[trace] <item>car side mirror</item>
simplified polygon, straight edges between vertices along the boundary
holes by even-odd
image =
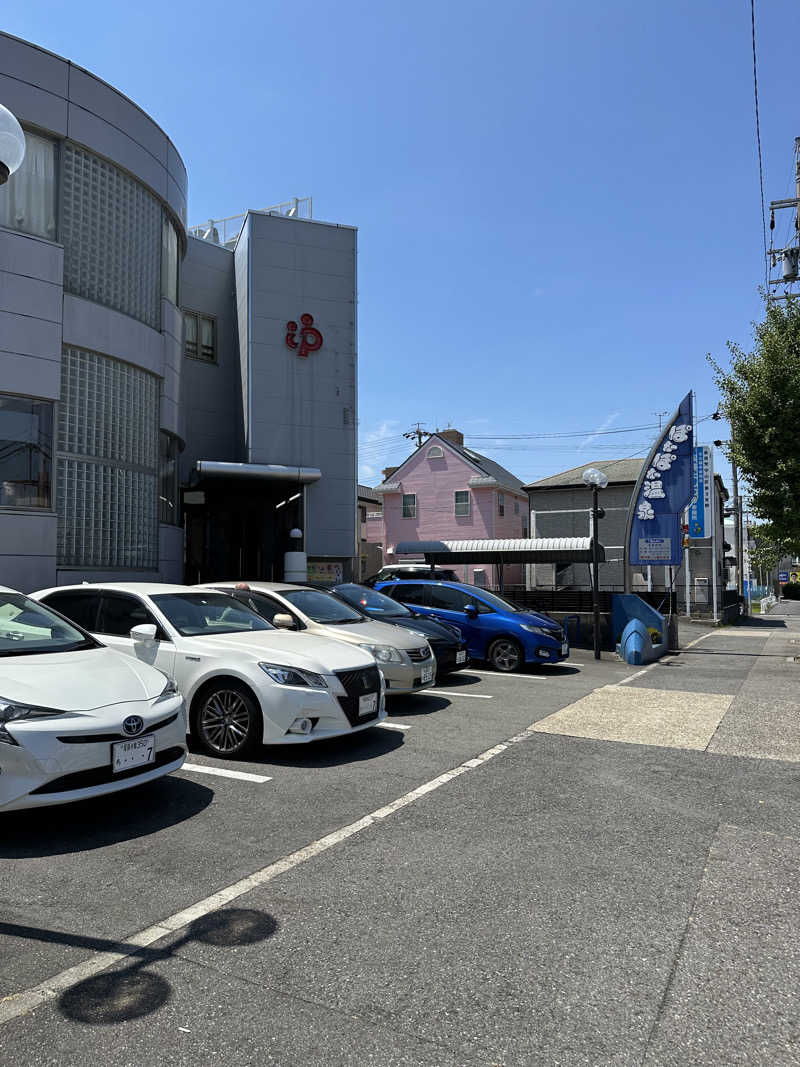
[[[464,606],[464,611],[468,618],[474,619],[478,617],[478,613],[477,607],[473,604],[468,604]]]
[[[272,622],[275,627],[280,629],[293,630],[295,629],[295,622],[293,617],[287,613],[279,613],[274,615]]]
[[[134,641],[142,643],[146,645],[154,644],[156,640],[157,628],[154,624],[141,624],[133,627],[130,631],[130,636]]]

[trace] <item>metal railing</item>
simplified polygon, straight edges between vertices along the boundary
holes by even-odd
[[[231,249],[236,243],[248,212],[224,218],[209,220],[205,223],[189,227],[187,232],[191,236]],[[272,214],[287,218],[300,218],[308,220],[312,218],[312,197],[292,199],[264,209],[260,209],[252,212],[258,214]]]

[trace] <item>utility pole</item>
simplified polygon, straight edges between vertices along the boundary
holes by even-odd
[[[770,216],[769,227],[770,233],[770,245],[767,255],[767,305],[774,301],[797,295],[792,288],[800,277],[800,138],[796,137],[794,142],[796,197],[769,202]],[[776,211],[787,210],[794,212],[794,236],[786,235],[786,245],[775,246],[774,242],[776,227]],[[769,276],[776,268],[780,268],[780,277],[774,278]],[[778,286],[783,286],[783,293],[778,292]]]
[[[662,428],[662,418],[668,415],[669,413],[667,410],[662,412],[657,412],[651,413],[658,418],[659,422],[658,430],[660,435]]]
[[[421,447],[424,438],[430,436],[431,432],[424,429],[423,430],[421,422],[417,422],[416,426],[411,430],[402,435],[404,438],[412,440],[416,438],[417,448]]]

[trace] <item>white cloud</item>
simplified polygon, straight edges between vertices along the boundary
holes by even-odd
[[[583,441],[579,447],[581,451],[588,447],[596,439],[599,434],[608,429],[611,425],[619,416],[620,412],[616,412],[609,415],[593,434],[592,434]]]

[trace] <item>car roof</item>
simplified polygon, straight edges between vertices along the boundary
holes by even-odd
[[[302,590],[312,588],[318,591],[332,591],[314,586],[289,583],[277,583],[258,581],[245,581],[241,580],[235,582],[231,581],[215,583],[211,582],[195,588],[231,589],[235,591],[245,591],[249,590],[280,593],[297,590]]]
[[[485,590],[478,586],[470,584],[444,580],[415,579],[412,581],[399,580],[382,582],[381,584],[412,585],[425,584],[455,588],[466,592],[479,594],[483,592],[493,592],[490,590]]]
[[[98,591],[102,590],[122,592],[143,595],[156,595],[166,593],[199,593],[211,591],[204,587],[168,584],[164,583],[128,582],[85,582],[80,584],[68,585],[62,585],[38,591],[41,594],[68,591]]]

